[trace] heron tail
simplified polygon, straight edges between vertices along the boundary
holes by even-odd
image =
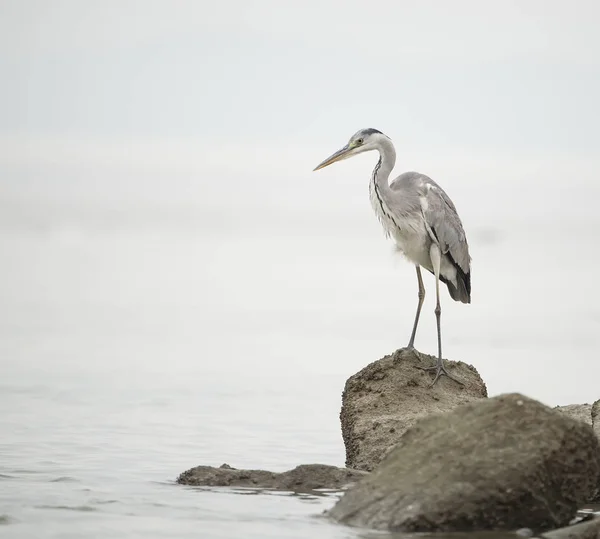
[[[471,291],[470,272],[466,273],[461,270],[457,269],[456,278],[457,285],[455,286],[453,282],[440,275],[440,280],[446,284],[450,295],[453,300],[462,302],[463,303],[471,303]]]

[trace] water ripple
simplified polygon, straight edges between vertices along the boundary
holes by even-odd
[[[63,505],[37,505],[36,508],[41,509],[50,509],[67,510],[85,512],[90,512],[97,511],[97,509],[88,505],[71,506]]]
[[[78,482],[78,480],[72,477],[66,476],[61,476],[50,480],[49,482],[53,483],[62,482]]]

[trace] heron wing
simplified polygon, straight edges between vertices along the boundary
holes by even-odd
[[[433,233],[437,242],[443,254],[449,255],[452,259],[465,273],[469,273],[471,260],[466,235],[456,209],[452,201],[442,188],[432,180],[428,179],[423,184],[421,197],[423,214],[425,221]]]
[[[444,257],[456,269],[456,276],[445,275],[442,268],[440,279],[447,284],[451,296],[454,300],[469,304],[471,287],[470,278],[470,257],[466,235],[454,204],[442,188],[430,178],[417,172],[406,172],[394,180],[389,186],[402,207],[401,213],[407,213],[415,216],[420,214],[431,241],[439,245]],[[429,271],[433,272],[432,268],[426,267]]]

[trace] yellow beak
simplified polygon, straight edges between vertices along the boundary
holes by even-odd
[[[328,166],[338,161],[351,157],[353,153],[354,148],[347,145],[341,149],[336,152],[319,164],[313,171],[316,171]]]

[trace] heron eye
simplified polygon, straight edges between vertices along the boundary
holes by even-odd
[[[364,140],[361,138],[356,141],[358,145],[359,145],[363,144]]]

